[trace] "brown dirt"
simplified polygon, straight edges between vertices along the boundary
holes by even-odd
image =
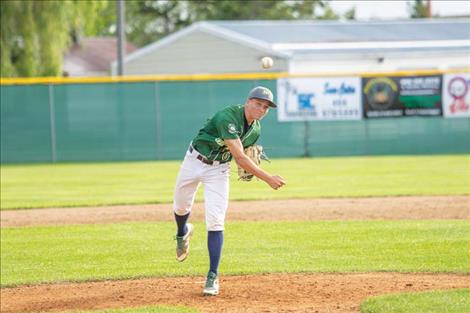
[[[342,313],[359,312],[359,304],[369,297],[387,293],[435,290],[457,288],[470,288],[470,275],[377,273],[345,274],[282,274],[231,276],[221,276],[221,295],[208,298],[201,295],[204,277],[155,278],[132,280],[35,285],[1,289],[1,312],[59,311],[133,307],[152,305],[180,305],[197,308],[202,312],[335,312]],[[437,219],[457,219],[470,220],[470,196],[440,197],[397,197],[337,199],[281,200],[250,202],[232,202],[228,215],[228,220],[360,220]],[[22,210],[1,212],[1,227],[16,227],[38,225],[45,225],[173,220],[171,205],[146,205],[142,206],[117,206],[111,207]],[[203,217],[203,204],[196,204],[192,218],[200,221]]]
[[[45,311],[83,310],[145,306],[152,305],[180,305],[196,308],[203,312],[211,313],[226,312],[333,312],[342,313],[359,312],[359,304],[369,297],[389,293],[433,290],[470,287],[470,275],[371,273],[361,274],[281,274],[237,276],[221,277],[221,294],[217,297],[202,297],[203,277],[193,277],[165,278],[66,284],[42,285],[1,289],[1,312],[7,313],[20,312]]]
[[[413,220],[434,219],[470,219],[470,196],[436,196],[432,197],[385,197],[363,198],[308,199],[231,202],[227,217],[227,221],[236,220],[354,220],[391,220],[408,219]],[[43,225],[109,223],[132,221],[168,221],[173,220],[171,204],[161,204],[159,205],[145,205],[73,208],[60,208],[1,211],[1,227],[13,227]],[[193,220],[202,220],[204,212],[203,203],[196,203],[191,218]]]

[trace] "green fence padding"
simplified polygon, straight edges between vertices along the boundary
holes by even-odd
[[[53,161],[51,142],[51,129],[49,99],[49,86],[32,85],[30,86],[1,86],[0,92],[1,114],[1,162],[49,162]]]
[[[127,84],[117,84],[63,85],[54,86],[54,90],[57,131],[57,160],[62,161],[127,160],[156,159],[156,115],[154,83]]]
[[[1,163],[96,161],[157,160],[182,159],[189,143],[206,120],[219,109],[231,104],[243,104],[251,87],[261,85],[271,88],[276,99],[276,80],[215,80],[211,81],[186,81],[33,85],[0,86],[1,96]],[[431,154],[470,153],[470,118],[416,117],[368,119],[353,121],[278,122],[276,109],[272,109],[262,122],[262,135],[260,141],[269,157],[330,156],[403,154]]]

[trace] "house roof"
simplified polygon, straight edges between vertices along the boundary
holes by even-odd
[[[470,19],[462,19],[420,19],[385,21],[288,21],[284,20],[266,21],[257,20],[241,21],[209,21],[197,22],[158,41],[140,49],[128,56],[124,61],[129,61],[154,51],[196,31],[201,31],[263,51],[271,55],[281,58],[288,58],[295,54],[324,53],[358,53],[374,51],[444,51],[451,50],[470,51]]]
[[[95,72],[105,72],[109,71],[111,62],[117,59],[117,37],[92,37],[81,39],[79,43],[74,43],[66,53],[63,60],[68,64],[72,63],[82,71]],[[132,43],[126,42],[126,54],[130,54],[137,49]]]
[[[433,19],[409,19],[411,20],[388,21],[285,21],[212,21],[208,23],[260,40],[273,44],[280,43],[322,43],[380,41],[410,41],[463,40],[470,40],[470,19],[437,20]]]

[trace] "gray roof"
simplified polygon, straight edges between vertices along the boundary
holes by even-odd
[[[206,22],[268,43],[305,43],[328,42],[405,41],[448,40],[470,40],[470,19],[412,19],[414,20],[388,21],[288,21],[283,20],[275,21],[208,21]]]
[[[141,49],[129,55],[125,58],[127,62],[153,52],[185,36],[189,36],[196,31],[202,31],[251,47],[280,58],[288,58],[296,54],[304,54],[355,53],[387,51],[392,52],[430,52],[447,53],[448,51],[470,53],[470,18],[455,18],[453,19],[417,19],[382,21],[301,21],[271,20],[225,21],[203,21],[197,22]]]

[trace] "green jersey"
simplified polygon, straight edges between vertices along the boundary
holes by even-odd
[[[243,105],[231,105],[219,111],[205,123],[204,127],[200,129],[197,135],[192,141],[192,145],[197,151],[208,159],[214,161],[230,161],[232,156],[228,148],[224,143],[224,139],[240,139],[244,148],[255,144],[260,135],[261,128],[259,120],[254,120],[252,124],[248,125],[245,117]]]

